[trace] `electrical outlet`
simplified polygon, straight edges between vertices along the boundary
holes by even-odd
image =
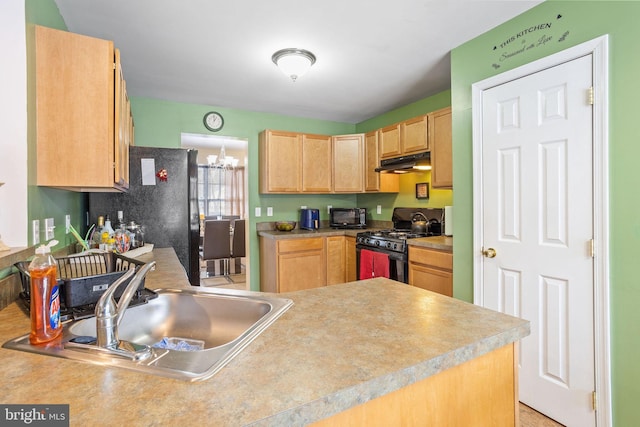
[[[327,208],[327,213],[329,214],[331,213],[332,205],[328,205]]]
[[[255,217],[260,217],[261,215],[261,207],[255,207]]]
[[[40,239],[39,235],[40,231],[39,226],[39,220],[33,220],[32,223],[32,237],[33,245],[36,245],[40,243]]]
[[[381,214],[382,213],[381,206],[382,205],[377,205],[377,206],[376,210],[377,214]]]
[[[70,233],[71,218],[69,214],[68,214],[66,215],[65,216],[65,233],[68,234]]]
[[[267,216],[269,217],[273,216],[273,208],[271,207],[267,207]]]
[[[301,206],[301,209],[305,209],[308,207],[306,206]]]
[[[55,227],[53,218],[46,218],[45,221],[45,239],[46,241],[50,240],[54,238],[54,231]]]

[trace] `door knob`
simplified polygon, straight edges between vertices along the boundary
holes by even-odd
[[[488,248],[487,250],[483,249],[482,252],[483,255],[488,258],[493,258],[497,255],[496,250],[492,248]]]

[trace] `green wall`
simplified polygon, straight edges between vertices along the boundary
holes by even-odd
[[[215,134],[204,128],[202,119],[205,113],[212,110],[220,112],[225,118],[224,128],[216,134],[233,137],[248,139],[248,161],[249,237],[251,279],[250,288],[259,291],[259,255],[256,222],[283,220],[296,220],[300,205],[322,208],[328,204],[337,207],[355,205],[356,199],[355,195],[307,195],[301,196],[279,195],[261,195],[258,191],[258,134],[265,129],[272,129],[322,134],[349,134],[355,132],[355,126],[351,124],[308,119],[208,106],[179,103],[146,98],[132,97],[131,101],[135,124],[135,145],[140,146],[170,147],[180,147],[180,133]],[[262,207],[262,216],[257,219],[254,215],[254,207]],[[273,207],[274,213],[273,217],[266,217],[266,207]],[[326,208],[323,212],[326,217]]]
[[[216,134],[248,139],[249,245],[250,249],[251,289],[259,291],[259,253],[256,223],[281,220],[297,220],[300,206],[320,209],[321,220],[328,220],[327,206],[340,207],[365,207],[369,209],[372,219],[390,221],[393,206],[413,206],[440,207],[452,204],[452,190],[430,189],[430,199],[418,201],[415,197],[415,182],[430,182],[430,172],[406,174],[400,178],[401,190],[399,194],[388,194],[273,195],[259,194],[258,187],[258,134],[265,129],[272,129],[332,135],[347,134],[375,129],[450,105],[450,91],[441,93],[390,112],[357,125],[230,109],[219,107],[189,104],[137,97],[130,97],[135,121],[135,145],[173,148],[180,147],[181,133],[215,134],[203,127],[202,119],[205,113],[212,110],[220,112],[225,118],[224,128]],[[254,217],[255,207],[262,207],[262,217]],[[266,217],[266,207],[273,207],[274,217]],[[381,215],[376,213],[377,204],[383,207]]]
[[[35,101],[35,84],[33,62],[33,24],[64,30],[68,30],[53,0],[25,0],[26,35],[28,58],[27,68],[28,124],[27,136],[28,140],[28,207],[29,229],[24,231],[28,233],[28,242],[31,246],[32,239],[31,220],[40,219],[40,242],[44,244],[44,218],[53,218],[56,226],[54,233],[56,238],[60,243],[55,248],[60,248],[76,241],[71,234],[65,234],[65,215],[70,213],[72,226],[80,231],[85,229],[86,196],[84,194],[36,186],[36,172]]]
[[[610,282],[613,412],[614,426],[640,426],[640,412],[636,407],[640,392],[640,367],[636,358],[640,351],[638,328],[640,324],[640,288],[635,267],[640,256],[640,199],[634,196],[640,177],[640,170],[636,165],[640,150],[638,139],[640,124],[636,117],[640,88],[636,81],[640,73],[640,57],[637,44],[640,39],[640,2],[616,1],[548,1],[525,13],[454,49],[451,54],[452,84],[454,180],[456,188],[454,197],[456,240],[454,248],[454,296],[468,301],[472,301],[472,145],[471,84],[605,34],[609,34],[609,64],[610,82],[609,111],[611,259]],[[532,32],[505,45],[501,45],[525,29],[541,23],[551,23],[551,28]],[[538,47],[537,42],[545,35],[552,38]],[[525,46],[523,52],[503,57],[503,53],[514,53]],[[534,47],[526,49],[533,42]]]

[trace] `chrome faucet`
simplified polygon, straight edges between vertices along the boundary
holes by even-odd
[[[134,269],[128,269],[125,274],[113,283],[101,297],[98,302],[95,309],[97,338],[96,343],[97,347],[105,349],[110,352],[114,353],[137,360],[143,360],[151,356],[151,348],[146,345],[142,345],[120,340],[118,337],[118,327],[139,285],[146,275],[155,265],[155,260],[142,266],[136,274]],[[117,289],[132,276],[133,277],[120,298],[118,303],[115,302],[114,295]]]

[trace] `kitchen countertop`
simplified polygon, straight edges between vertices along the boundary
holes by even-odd
[[[0,363],[3,367],[2,404],[70,404],[70,425],[180,425],[198,423],[220,426],[242,425],[287,426],[302,425],[324,418],[398,389],[516,341],[529,334],[529,322],[434,293],[381,278],[279,295],[293,300],[296,304],[208,381],[192,383],[123,370],[0,348]],[[172,249],[155,249],[137,259],[158,261],[157,269],[149,274],[145,282],[149,288],[190,286]],[[14,303],[0,312],[0,343],[29,331],[29,318],[19,307],[19,303]]]
[[[266,230],[258,231],[258,235],[262,237],[279,240],[284,239],[291,239],[315,237],[338,236],[342,235],[356,237],[358,233],[365,231],[372,231],[378,228],[356,229],[342,229],[322,228],[315,231],[295,229],[289,232],[285,232],[273,230]],[[407,239],[407,245],[449,251],[453,251],[453,236],[436,236]]]
[[[453,237],[447,236],[441,235],[443,236],[436,236],[420,238],[408,239],[406,243],[410,246],[422,247],[426,248],[442,250],[447,251],[453,251]]]
[[[372,230],[371,228],[365,229],[344,229],[322,228],[315,230],[306,230],[297,228],[291,231],[263,230],[258,231],[258,236],[274,239],[290,239],[316,237],[337,236],[347,236],[356,237],[358,233]]]

